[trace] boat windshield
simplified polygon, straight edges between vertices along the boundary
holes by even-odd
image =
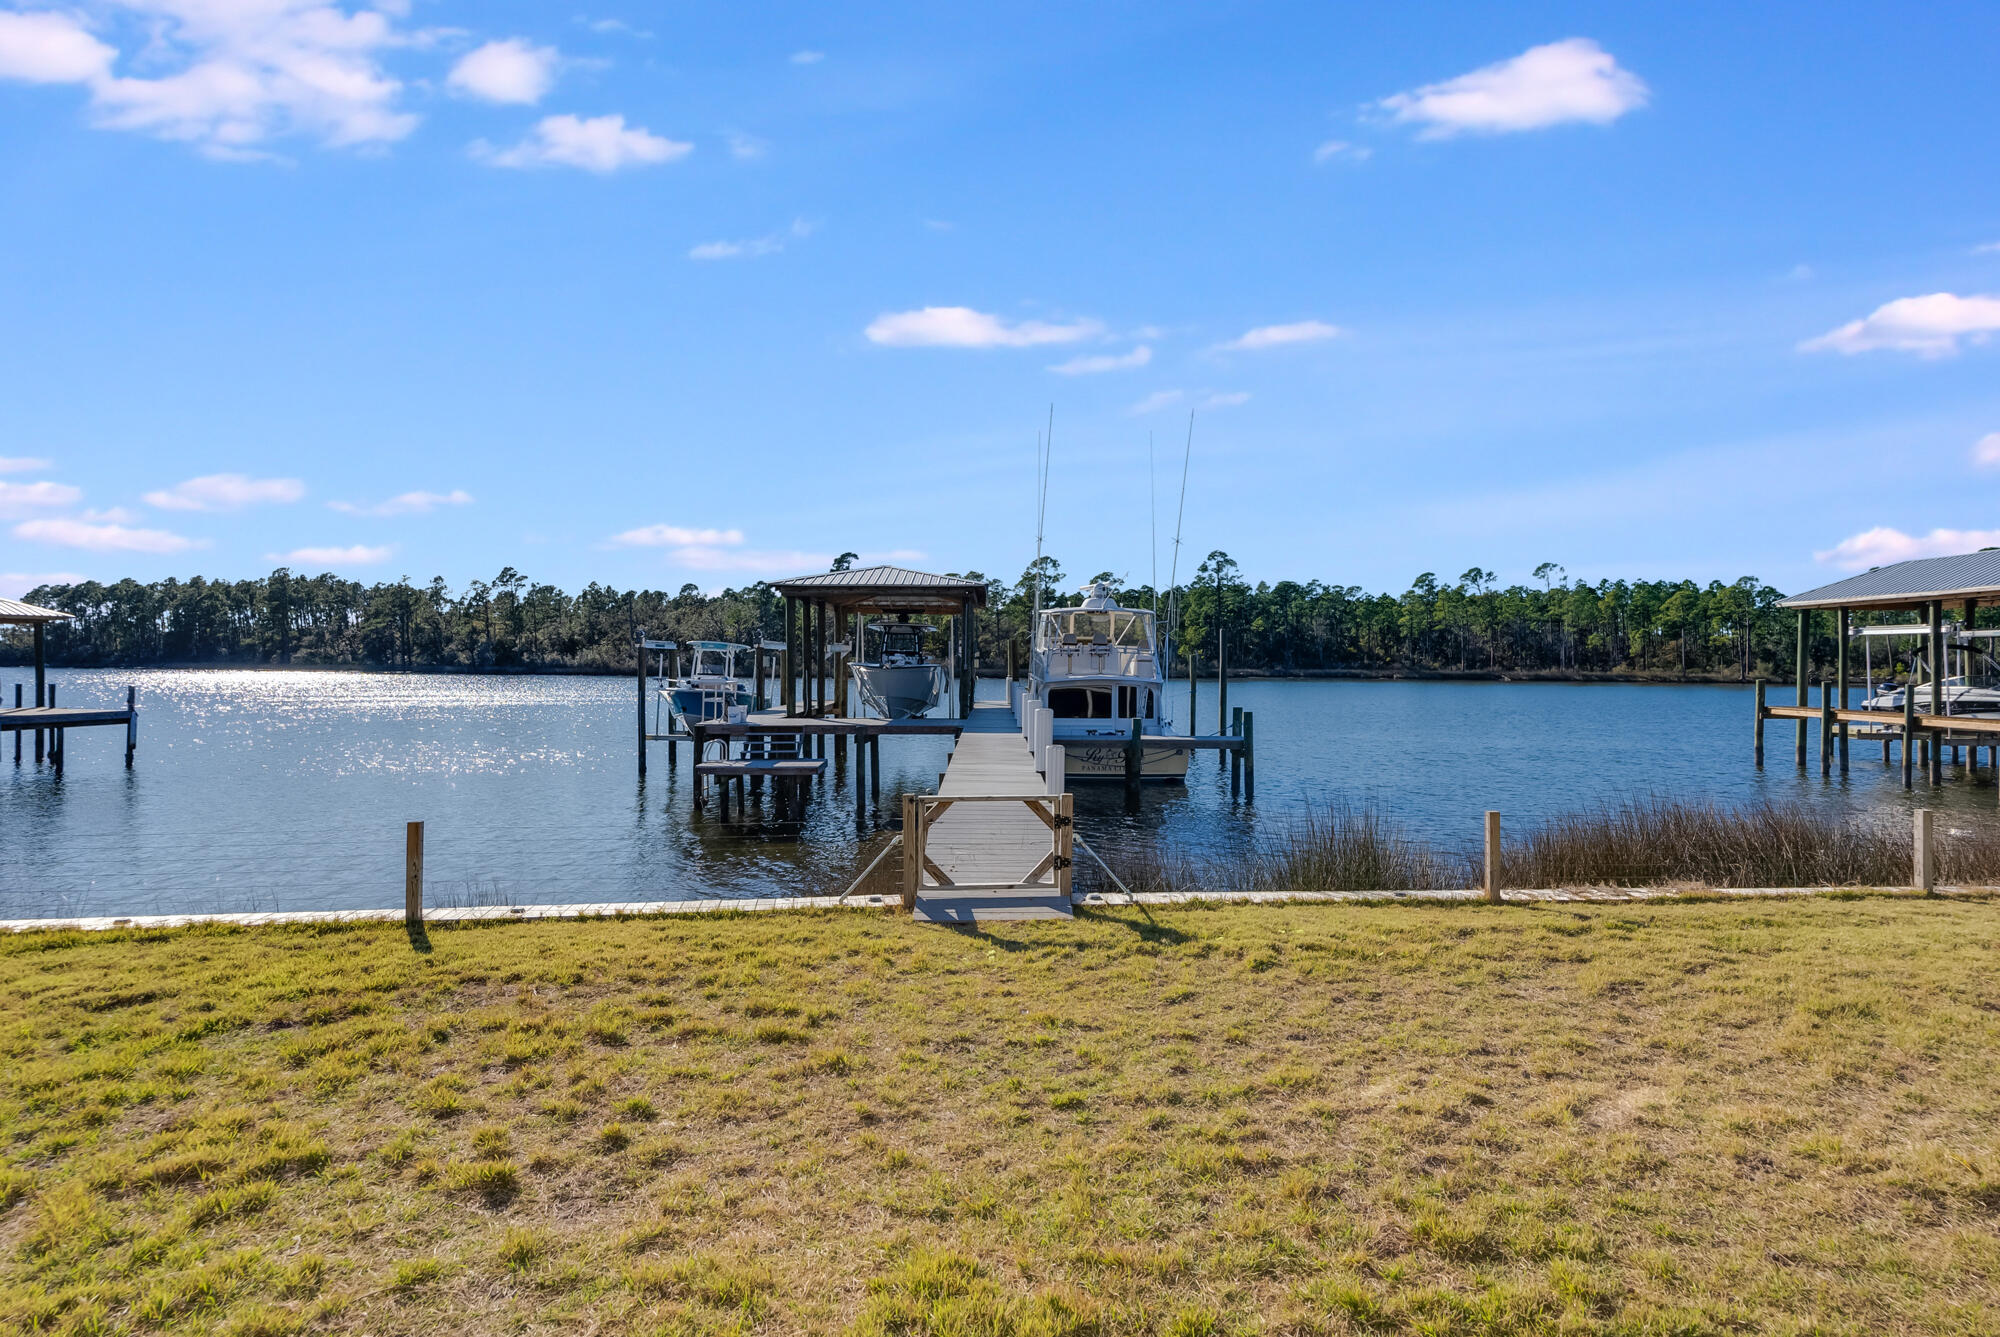
[[[885,628],[883,635],[882,653],[886,655],[904,655],[915,656],[921,653],[920,632],[916,627]]]
[[[733,655],[731,651],[720,649],[700,649],[696,654],[692,676],[701,677],[709,676],[720,677],[732,676],[733,666]]]
[[[1095,645],[1150,651],[1153,647],[1153,614],[1146,610],[1108,609],[1058,609],[1044,612],[1042,638],[1044,646]]]

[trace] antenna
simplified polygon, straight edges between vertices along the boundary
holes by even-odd
[[[1157,580],[1157,517],[1155,491],[1154,450],[1153,432],[1149,429],[1148,437],[1149,479],[1149,553],[1151,561],[1150,583],[1153,591],[1153,610],[1157,618],[1159,602]]]
[[[1042,563],[1045,532],[1045,521],[1053,431],[1053,404],[1051,402],[1046,435],[1038,433],[1037,446],[1037,545],[1033,577],[1034,581],[1033,602],[1034,622],[1030,628],[1031,646],[1039,623],[1043,577]]]
[[[1166,669],[1171,667],[1171,632],[1177,625],[1177,572],[1185,505],[1185,501],[1195,413],[1191,407],[1184,456],[1183,477],[1177,514],[1169,588],[1168,632],[1162,639],[1167,652],[1164,656]],[[1190,734],[1194,728],[1194,722],[1190,720]]]

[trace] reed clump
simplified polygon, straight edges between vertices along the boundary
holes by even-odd
[[[1889,818],[1835,813],[1804,803],[1731,805],[1650,797],[1595,807],[1508,829],[1502,843],[1501,883],[1505,888],[1662,887],[1752,888],[1907,886],[1912,880],[1912,844],[1908,825]],[[1132,891],[1402,891],[1475,887],[1482,882],[1482,851],[1475,841],[1454,845],[1427,841],[1371,809],[1333,809],[1310,813],[1237,859],[1161,852],[1122,853],[1114,867]],[[2000,821],[1940,818],[1937,831],[1940,882],[1961,885],[2000,885]]]

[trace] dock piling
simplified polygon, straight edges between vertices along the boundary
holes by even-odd
[[[1125,795],[1128,803],[1137,802],[1140,792],[1143,754],[1142,739],[1142,719],[1134,717],[1130,722],[1130,733],[1123,750]]]
[[[1242,766],[1244,795],[1245,802],[1255,802],[1254,722],[1254,712],[1246,711],[1243,716],[1242,739],[1239,751]]]
[[[1820,743],[1820,766],[1823,778],[1830,778],[1835,744],[1835,721],[1831,681],[1823,678],[1821,682]]]
[[[423,921],[424,835],[425,823],[419,820],[406,823],[406,855],[405,912],[406,924],[413,928],[421,928]]]
[[[1226,761],[1229,768],[1232,800],[1240,797],[1242,780],[1241,751],[1239,746],[1229,749]],[[1230,737],[1240,738],[1242,730],[1243,709],[1237,706],[1232,712],[1225,731]]]
[[[1808,653],[1811,612],[1802,608],[1798,613],[1795,676],[1796,706],[1803,708],[1809,704],[1808,689]],[[1807,764],[1808,736],[1808,724],[1803,717],[1795,722],[1795,762],[1797,769],[1804,770]]]
[[[132,769],[136,747],[136,686],[128,685],[127,706],[128,713],[125,758],[126,769]]]
[[[1902,725],[1901,754],[1903,787],[1907,790],[1913,789],[1913,771],[1916,748],[1916,727],[1915,686],[1906,682],[1903,693],[1904,716]]]
[[[1759,769],[1763,768],[1765,757],[1766,686],[1763,679],[1757,679],[1754,685],[1754,711],[1753,746],[1754,764]],[[1885,762],[1887,745],[1885,741]]]

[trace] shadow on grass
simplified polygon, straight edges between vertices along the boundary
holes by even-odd
[[[433,947],[424,924],[420,922],[406,922],[406,930],[412,950],[418,954],[427,955],[433,951]]]
[[[1142,942],[1168,946],[1180,946],[1192,940],[1190,934],[1159,922],[1146,907],[1137,905],[1120,906],[1114,903],[1099,907],[1075,906],[1073,912],[1076,918],[1107,925],[1122,927],[1132,931]],[[1126,914],[1107,913],[1110,910],[1125,910]]]

